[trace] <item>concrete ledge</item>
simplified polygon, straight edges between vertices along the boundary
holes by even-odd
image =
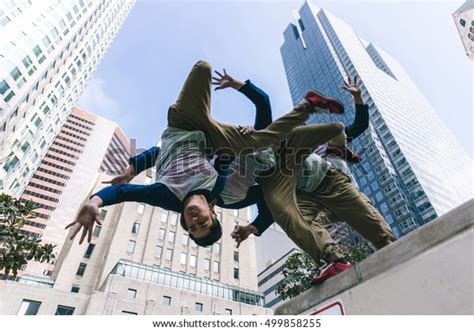
[[[345,293],[354,294],[355,288],[362,288],[366,291],[370,285],[370,281],[382,274],[392,272],[392,275],[400,271],[401,266],[413,260],[418,259],[427,254],[428,250],[441,247],[445,250],[454,249],[448,243],[459,237],[467,248],[466,256],[462,259],[468,263],[464,267],[470,276],[471,282],[463,285],[459,283],[459,287],[464,286],[465,295],[471,297],[471,303],[470,312],[474,309],[472,305],[472,290],[473,284],[472,275],[473,271],[468,264],[472,265],[473,243],[470,235],[473,231],[474,200],[470,200],[459,207],[414,231],[392,244],[382,249],[347,271],[332,278],[319,286],[315,287],[284,303],[275,310],[275,314],[282,315],[295,315],[304,313],[332,299],[340,299]],[[413,282],[424,280],[419,284],[425,284],[430,276],[410,266],[413,276],[409,280]],[[457,258],[450,258],[450,263],[454,263],[450,270],[464,270]],[[403,311],[392,305],[386,310],[387,314]],[[433,265],[436,255],[424,259]],[[450,290],[457,290],[456,285],[450,280]],[[462,252],[449,252],[450,256],[455,256]],[[394,284],[384,284],[388,288],[398,286]],[[370,310],[360,309],[365,313],[371,314]],[[410,275],[410,270],[404,269],[404,273]],[[430,292],[430,298],[437,293]],[[443,278],[438,281],[443,284]],[[402,286],[403,280],[400,280]],[[435,252],[431,254],[439,254]],[[440,301],[444,299],[440,297]]]

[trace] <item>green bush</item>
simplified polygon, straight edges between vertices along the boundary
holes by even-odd
[[[36,238],[32,235],[20,230],[28,219],[34,218],[34,211],[35,207],[34,203],[30,201],[22,202],[18,199],[2,193],[0,196],[0,270],[9,278],[16,278],[19,270],[31,260],[42,262],[49,262],[55,258],[53,251],[54,246],[50,244],[42,244],[40,239]]]

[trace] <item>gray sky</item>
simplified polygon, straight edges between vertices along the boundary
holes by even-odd
[[[117,122],[130,139],[137,139],[137,146],[145,148],[154,144],[166,126],[167,109],[175,100],[190,68],[198,59],[206,59],[216,69],[226,68],[234,77],[243,80],[249,78],[270,95],[275,117],[293,108],[279,50],[283,40],[282,32],[291,21],[293,9],[299,9],[303,1],[180,1],[138,0],[136,4],[79,101],[78,106]],[[350,24],[361,37],[378,45],[398,60],[462,145],[472,157],[473,153],[473,64],[466,56],[451,15],[463,1],[410,2],[404,1],[312,1],[318,6],[323,7]],[[231,89],[213,93],[213,117],[221,121],[236,124],[253,124],[253,106],[242,96]]]

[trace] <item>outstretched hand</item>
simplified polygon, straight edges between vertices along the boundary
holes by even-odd
[[[213,79],[212,83],[213,85],[217,85],[215,89],[216,91],[230,87],[232,87],[235,79],[228,74],[227,73],[225,69],[223,69],[223,74],[222,74],[216,70],[214,71],[217,76],[218,74],[218,77],[213,76],[212,79]]]
[[[360,83],[358,80],[357,76],[354,76],[353,82],[351,82],[351,78],[349,77],[348,76],[348,81],[344,81],[344,86],[343,84],[342,88],[347,91],[353,95],[353,97],[360,97],[361,95],[361,88]]]
[[[87,240],[89,244],[92,238],[93,226],[95,222],[100,225],[103,225],[100,221],[99,214],[100,216],[99,209],[95,204],[89,202],[82,206],[77,216],[75,221],[67,225],[64,229],[67,229],[75,225],[78,225],[73,231],[70,237],[71,240],[73,240],[82,227],[82,234],[79,243],[81,245],[87,235],[88,236]]]

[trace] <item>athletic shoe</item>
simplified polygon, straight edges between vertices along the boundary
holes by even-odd
[[[348,262],[347,263],[335,262],[331,262],[323,269],[321,271],[319,275],[314,277],[312,281],[312,284],[316,285],[321,283],[327,279],[347,270],[351,268],[352,264]]]
[[[339,101],[335,99],[325,96],[322,93],[311,91],[305,95],[305,99],[311,104],[314,110],[314,113],[322,113],[343,114],[344,112],[344,108],[343,104]]]
[[[361,161],[361,157],[358,153],[354,152],[346,146],[345,146],[341,148],[340,147],[328,146],[326,150],[326,155],[333,155],[337,157],[345,160],[351,163],[356,163]]]

